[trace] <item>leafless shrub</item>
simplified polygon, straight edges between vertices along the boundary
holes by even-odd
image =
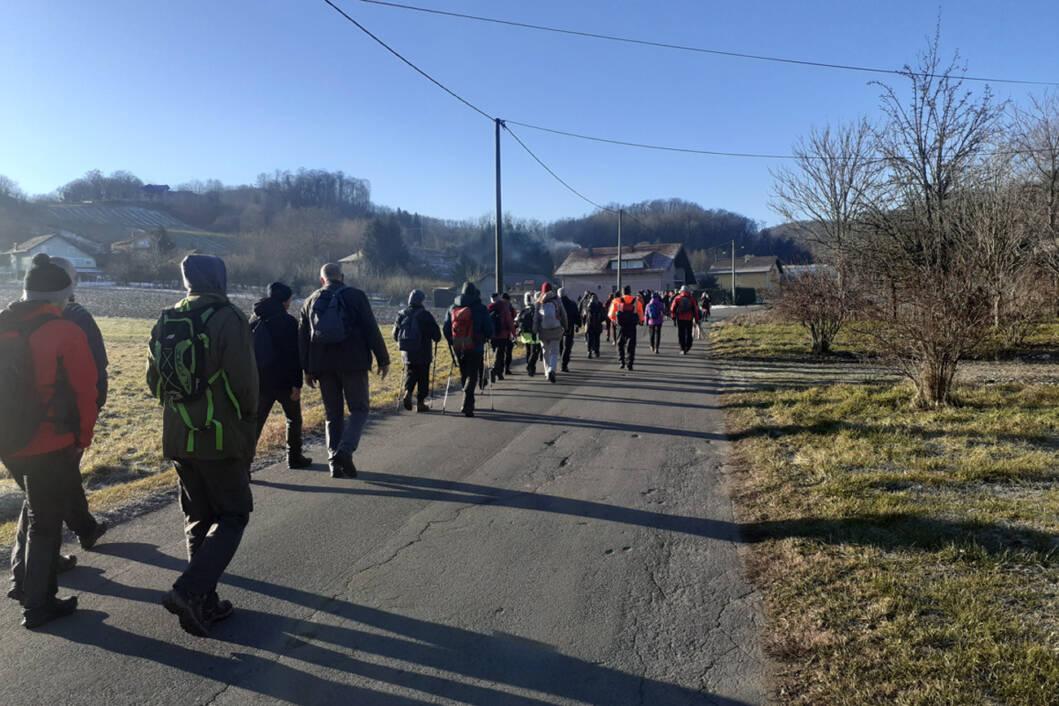
[[[831,344],[855,309],[852,299],[843,289],[838,277],[833,270],[820,268],[815,271],[805,273],[796,278],[784,281],[781,290],[781,296],[774,309],[787,320],[801,324],[809,334],[812,355],[824,355],[831,353]]]

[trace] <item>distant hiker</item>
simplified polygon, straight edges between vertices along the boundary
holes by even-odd
[[[511,364],[513,356],[514,345],[516,334],[513,333],[506,341],[507,351],[505,359],[505,375],[512,375]],[[501,298],[508,308],[512,319],[513,327],[517,316],[517,312],[513,304],[511,303],[509,294],[505,292],[501,294]]]
[[[526,348],[526,356],[527,374],[531,377],[535,376],[536,366],[541,354],[541,348],[540,341],[535,332],[534,327],[536,308],[534,301],[534,296],[532,292],[525,292],[524,297],[524,307],[515,320],[519,338]]]
[[[574,339],[576,331],[581,325],[582,321],[579,309],[576,303],[566,297],[564,288],[559,288],[558,293],[559,301],[565,311],[568,322],[561,340],[561,372],[568,372],[568,367],[571,356]]]
[[[99,328],[91,314],[75,300],[75,296],[72,292],[62,312],[63,318],[74,323],[84,332],[96,366],[97,376],[97,408],[102,409],[106,402],[108,393],[108,379],[107,368],[109,363],[103,338]],[[67,526],[77,535],[83,549],[88,550],[92,548],[108,529],[106,521],[95,518],[89,511],[78,463],[77,474],[71,476],[71,487],[76,487],[65,521]],[[78,283],[78,275],[76,267],[66,258],[51,258],[52,263],[61,267],[68,273],[75,291]],[[76,556],[60,556],[60,572],[76,564]]]
[[[288,469],[301,469],[309,467],[313,460],[303,454],[301,400],[302,376],[298,339],[298,320],[288,313],[293,293],[290,287],[280,282],[269,284],[266,297],[256,302],[249,322],[253,337],[255,356],[259,374],[259,405],[257,411],[257,438],[259,438],[274,404],[279,402],[286,419],[286,443]]]
[[[434,352],[434,346],[441,338],[441,331],[433,315],[424,307],[425,293],[417,289],[409,293],[407,308],[398,313],[393,329],[393,338],[397,342],[405,368],[403,407],[407,410],[412,410],[412,392],[416,391],[417,412],[422,413],[430,411],[424,402],[430,391],[430,370]]]
[[[614,324],[617,334],[620,368],[633,370],[637,332],[637,327],[644,322],[644,314],[643,303],[639,298],[631,294],[631,286],[625,285],[622,296],[613,300],[609,313],[609,318]]]
[[[68,273],[43,253],[35,255],[25,276],[23,296],[0,314],[0,458],[25,495],[11,552],[12,586],[7,595],[23,604],[22,626],[32,629],[75,611],[78,598],[57,599],[57,572],[68,566],[61,566],[62,523],[69,517],[71,501],[83,493],[78,465],[82,453],[91,443],[98,410],[97,367],[85,334],[74,322],[62,319],[62,310],[72,294],[73,283]]]
[[[558,363],[560,339],[564,336],[565,331],[570,327],[565,308],[560,302],[558,297],[551,284],[546,282],[542,286],[540,300],[537,306],[534,322],[534,331],[541,343],[545,374],[551,383],[556,383],[556,368]]]
[[[613,302],[617,297],[616,293],[612,292],[608,297],[603,304],[604,308],[608,315],[605,319],[606,337],[606,341],[609,342],[616,343],[616,332],[613,331],[614,326],[612,321],[609,317],[609,313],[613,304]]]
[[[464,396],[462,411],[465,416],[473,418],[475,405],[475,389],[481,382],[484,371],[484,342],[493,336],[492,322],[486,307],[482,304],[479,292],[474,283],[466,282],[447,314],[443,329],[444,336],[450,345],[459,367]]]
[[[592,358],[593,352],[598,359],[600,353],[600,339],[606,317],[606,312],[603,305],[598,299],[595,293],[590,292],[588,296],[584,307],[583,320],[586,332],[586,346],[588,350],[588,357]]]
[[[701,311],[688,286],[684,285],[671,304],[671,315],[677,324],[679,344],[683,356],[690,351],[694,339],[693,328],[701,318]]]
[[[165,609],[178,616],[181,627],[191,635],[206,637],[212,624],[233,614],[231,602],[220,600],[215,588],[238,548],[253,507],[250,485],[250,467],[256,444],[259,381],[252,336],[246,316],[227,299],[225,263],[217,257],[193,254],[185,257],[181,266],[187,297],[163,313],[152,330],[146,378],[148,387],[163,405],[162,454],[174,462],[179,481],[181,509],[184,513],[188,566],[161,601]]]
[[[666,313],[663,302],[658,293],[654,292],[645,308],[646,320],[649,331],[650,348],[655,354],[659,353],[662,327],[665,321]]]
[[[509,349],[510,340],[515,334],[514,322],[509,303],[502,300],[500,293],[493,293],[488,309],[492,324],[493,332],[490,342],[494,355],[494,363],[489,373],[491,381],[503,380],[505,371],[510,368]]]
[[[704,291],[700,300],[700,305],[703,320],[707,320],[709,318],[712,301],[708,291]]]
[[[313,388],[318,382],[326,416],[325,431],[331,477],[355,478],[357,471],[353,458],[369,414],[370,389],[368,376],[374,357],[381,381],[388,374],[390,362],[389,354],[367,297],[362,290],[344,284],[344,276],[339,264],[329,263],[322,266],[320,273],[321,288],[310,294],[302,306],[299,324],[299,351],[306,384]]]

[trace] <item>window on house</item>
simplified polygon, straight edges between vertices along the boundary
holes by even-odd
[[[645,264],[643,259],[627,259],[623,258],[621,262],[621,270],[639,270],[645,268]],[[618,260],[616,258],[611,260],[608,265],[608,269],[613,270],[617,270],[617,264]]]

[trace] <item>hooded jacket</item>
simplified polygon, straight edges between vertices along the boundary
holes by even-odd
[[[38,395],[44,405],[48,419],[39,425],[37,432],[28,445],[12,455],[18,458],[42,455],[73,446],[86,449],[92,442],[94,425],[97,417],[97,376],[95,363],[84,332],[75,323],[61,319],[62,311],[53,304],[42,301],[19,301],[10,305],[8,309],[0,313],[0,322],[26,324],[37,319],[47,319],[30,334],[28,341],[33,361],[35,382]]]
[[[484,353],[484,347],[485,341],[493,337],[494,332],[492,322],[487,309],[482,303],[480,296],[476,290],[465,291],[456,297],[453,304],[448,310],[443,328],[443,334],[451,346],[452,340],[452,328],[453,310],[467,306],[471,308],[475,340],[474,353]]]
[[[259,335],[258,327],[265,327],[260,334],[270,336],[275,354],[275,358],[271,364],[261,368],[262,361],[258,361],[260,390],[289,392],[293,388],[301,388],[303,379],[300,361],[298,338],[298,321],[284,309],[283,303],[274,298],[266,297],[253,304],[253,313],[248,323],[255,335]]]
[[[389,353],[367,297],[363,291],[336,281],[330,281],[307,298],[301,309],[299,324],[299,347],[302,370],[314,375],[323,372],[360,372],[372,370],[372,355],[380,367],[390,365]],[[348,319],[347,324],[349,335],[339,343],[312,343],[311,314],[316,301],[324,290],[343,298]]]
[[[95,362],[97,373],[97,407],[102,408],[106,403],[109,387],[107,368],[109,364],[105,346],[101,332],[92,315],[82,306],[75,302],[70,302],[64,307],[62,317],[74,323],[84,332]]]
[[[666,310],[662,300],[656,292],[652,296],[645,310],[647,317],[647,326],[659,326],[665,323]],[[655,315],[651,315],[653,312]]]
[[[582,323],[579,307],[576,302],[564,295],[558,298],[561,305],[565,310],[567,321],[566,331],[568,335],[572,335],[575,328],[580,327]]]
[[[418,351],[401,351],[403,363],[407,365],[429,365],[433,358],[432,344],[441,340],[441,331],[432,313],[421,305],[417,304],[408,307],[399,313],[394,324],[392,335],[395,341],[399,341],[399,335],[406,319],[410,317],[415,317],[415,324],[419,326],[421,345]]]
[[[583,322],[587,331],[594,334],[599,334],[602,330],[606,312],[603,304],[596,296],[591,296],[586,299],[584,305]]]
[[[542,294],[540,301],[537,305],[534,320],[534,333],[544,342],[559,340],[570,325],[565,308],[561,303],[556,293],[552,288]],[[542,328],[544,317],[544,308],[552,304],[556,311],[556,316],[560,325],[554,328]]]
[[[213,404],[211,414],[218,424],[211,428],[194,431],[189,428],[177,406],[163,401],[163,455],[167,458],[212,460],[227,459],[250,460],[253,456],[257,440],[256,419],[259,395],[259,378],[249,323],[244,313],[230,303],[225,293],[226,280],[223,261],[211,256],[189,255],[182,264],[185,284],[190,294],[176,306],[190,310],[211,306],[216,308],[203,327],[211,343],[206,354],[205,371],[208,376],[224,371],[210,387]],[[188,418],[198,428],[208,416],[209,398],[202,396],[185,404]],[[153,352],[149,347],[146,381],[153,395],[158,395],[160,378]],[[158,338],[160,323],[152,330],[152,339]]]

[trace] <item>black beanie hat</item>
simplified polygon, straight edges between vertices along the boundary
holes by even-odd
[[[291,288],[281,282],[272,282],[268,287],[268,298],[275,300],[281,303],[285,302],[291,298],[293,293]]]
[[[39,253],[33,257],[30,269],[25,274],[24,287],[26,292],[34,293],[56,293],[71,287],[73,283],[65,269],[51,262],[50,256],[45,253]]]

